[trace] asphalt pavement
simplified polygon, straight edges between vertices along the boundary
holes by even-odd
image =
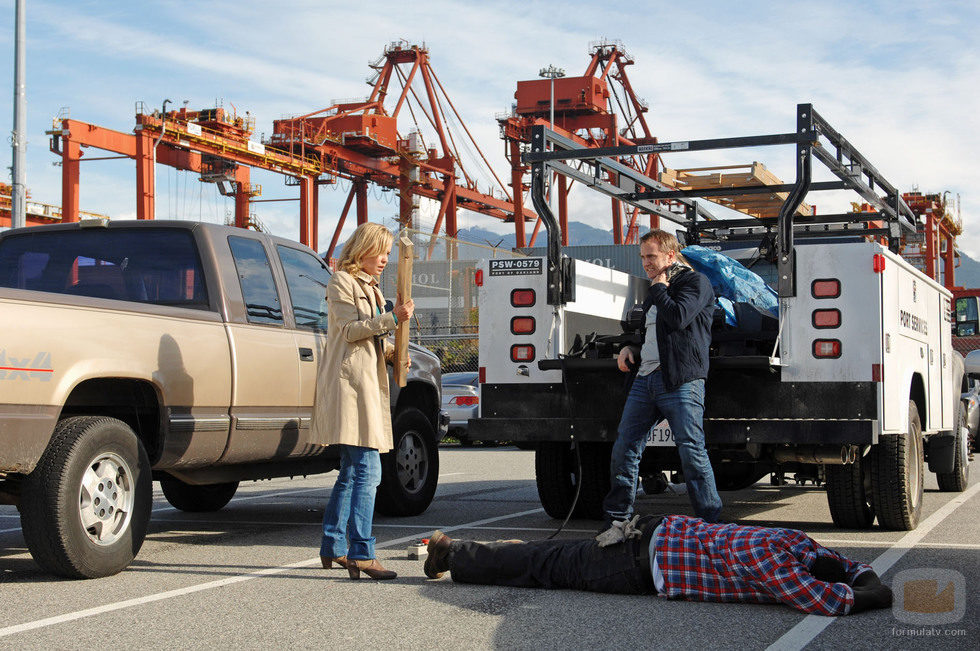
[[[895,608],[839,618],[808,616],[779,605],[698,603],[643,597],[452,584],[451,578],[426,580],[421,562],[407,559],[407,547],[439,527],[451,536],[481,540],[547,538],[559,524],[541,510],[534,484],[534,453],[510,448],[441,448],[440,485],[429,511],[414,518],[376,518],[378,558],[400,576],[392,582],[350,581],[343,570],[321,570],[318,555],[321,513],[336,474],[244,484],[230,504],[217,513],[189,514],[171,508],[157,488],[148,538],[131,567],[114,577],[73,582],[43,574],[26,551],[15,507],[0,505],[0,648],[79,648],[246,649],[275,647],[377,649],[621,648],[706,649],[975,648],[980,635],[980,526],[980,471],[964,493],[939,493],[933,474],[928,475],[921,525],[913,532],[840,530],[831,523],[824,489],[810,484],[773,487],[765,480],[746,490],[723,493],[727,518],[745,524],[798,528],[852,558],[873,564],[897,593],[915,580],[935,581],[938,593],[951,584],[953,612],[924,615]],[[691,513],[686,495],[641,496],[639,511]],[[558,536],[570,538],[592,536],[598,523],[572,519]]]

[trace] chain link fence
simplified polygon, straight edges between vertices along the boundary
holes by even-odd
[[[478,370],[478,288],[475,282],[476,270],[480,259],[527,257],[512,251],[464,241],[415,230],[406,230],[415,245],[415,258],[413,263],[412,296],[415,303],[415,314],[411,330],[412,341],[426,347],[440,358],[443,373]],[[397,273],[398,249],[396,243],[388,265],[381,277],[382,293],[393,300],[397,293]]]

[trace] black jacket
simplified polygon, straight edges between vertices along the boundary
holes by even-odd
[[[645,315],[651,305],[657,305],[656,331],[661,367],[666,388],[671,391],[688,381],[707,378],[715,295],[707,276],[687,267],[682,267],[671,279],[668,286],[659,283],[651,285],[643,305]]]

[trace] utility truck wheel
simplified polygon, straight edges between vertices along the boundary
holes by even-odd
[[[412,516],[422,514],[430,505],[437,487],[439,468],[438,445],[432,424],[418,408],[409,407],[399,410],[393,422],[393,450],[381,455],[382,479],[377,491],[376,508],[380,513],[390,516]]]
[[[963,492],[969,485],[969,473],[970,455],[966,417],[961,401],[957,399],[954,421],[957,426],[954,445],[954,466],[952,471],[948,473],[936,473],[939,489],[944,492]]]
[[[913,530],[917,526],[921,510],[923,490],[924,466],[923,444],[920,419],[915,403],[909,402],[909,422],[906,434],[881,436],[871,452],[872,486],[872,502],[881,527],[893,530]]]
[[[213,512],[222,509],[232,498],[235,494],[240,482],[232,482],[208,485],[192,485],[170,476],[166,476],[159,481],[166,500],[174,507],[184,512]]]
[[[872,527],[875,519],[875,512],[868,487],[865,483],[865,478],[869,477],[867,465],[867,457],[863,457],[850,464],[826,466],[826,482],[828,503],[833,522],[838,527],[852,529],[866,529]]]
[[[91,416],[77,416],[64,419],[58,423],[48,446],[34,470],[25,481],[20,509],[23,534],[32,557],[44,570],[70,578],[96,578],[116,574],[129,565],[139,550],[145,537],[152,505],[152,481],[149,460],[142,444],[128,425],[114,418]]]
[[[581,463],[581,477],[575,452],[569,443],[551,442],[538,443],[535,454],[536,483],[540,500],[547,514],[553,518],[564,519],[572,507],[578,485],[581,481],[581,487],[573,515],[580,518],[597,520],[602,519],[602,502],[610,487],[610,464],[611,444],[598,442],[578,443]]]

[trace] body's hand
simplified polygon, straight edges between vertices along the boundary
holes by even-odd
[[[404,303],[400,302],[394,306],[393,311],[399,323],[406,322],[411,319],[411,318],[414,313],[414,301],[410,299]]]
[[[670,267],[669,266],[664,269],[651,280],[653,284],[661,283],[669,287],[668,277],[667,273]]]
[[[633,352],[629,346],[622,348],[617,357],[617,365],[620,371],[625,372],[630,372],[630,365],[635,363]]]

